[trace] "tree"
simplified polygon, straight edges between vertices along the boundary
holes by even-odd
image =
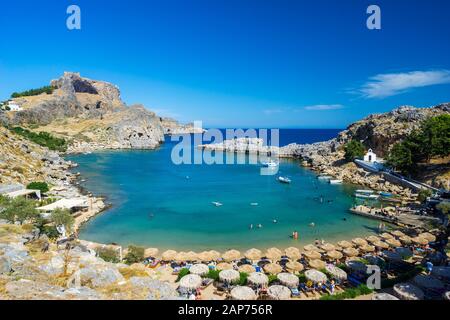
[[[435,156],[440,157],[444,157],[450,154],[450,114],[444,114],[442,115],[430,118],[424,121],[421,127],[423,138],[424,147],[426,148],[428,159]]]
[[[389,154],[386,160],[386,163],[393,168],[400,171],[405,174],[407,174],[411,172],[414,166],[414,163],[412,158],[412,154],[411,150],[406,143],[402,142],[394,145]]]
[[[0,213],[0,217],[12,223],[18,222],[22,224],[26,221],[35,221],[39,215],[35,207],[35,203],[31,200],[22,197],[18,197],[13,199],[7,199],[3,198],[1,201],[3,209]]]
[[[427,198],[431,196],[432,195],[432,191],[428,189],[423,189],[419,191],[418,196],[418,201],[423,202],[425,202]]]
[[[41,193],[44,194],[49,191],[49,187],[47,183],[43,182],[33,182],[27,185],[27,189],[38,190],[40,190]]]
[[[450,202],[446,201],[448,202],[442,202],[435,207],[442,212],[444,214],[449,214],[450,212]]]
[[[142,262],[144,260],[145,248],[143,247],[132,245],[131,244],[128,248],[128,251],[126,257],[125,255],[125,259],[126,263],[130,264]]]
[[[68,209],[63,209],[57,208],[52,212],[51,216],[51,220],[55,225],[56,226],[64,226],[64,227],[67,232],[71,232],[75,221],[74,217],[72,215]]]
[[[364,145],[359,141],[353,140],[349,142],[344,146],[345,154],[345,159],[349,162],[361,157],[364,156],[365,150],[366,152]]]

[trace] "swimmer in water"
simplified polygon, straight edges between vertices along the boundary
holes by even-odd
[[[249,227],[250,230],[253,229],[253,224],[250,224]]]
[[[313,222],[308,225],[311,227],[315,227],[315,223]]]
[[[262,224],[258,224],[257,228],[258,226],[258,228],[262,228]]]
[[[274,225],[275,224],[278,222],[275,218],[273,221]]]

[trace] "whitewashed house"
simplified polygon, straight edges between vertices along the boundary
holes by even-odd
[[[372,163],[377,162],[377,155],[374,153],[372,149],[369,149],[367,153],[364,156],[364,160],[365,162],[369,162]]]
[[[9,106],[10,111],[20,111],[22,110],[21,106],[17,104],[17,103],[13,101],[9,101],[8,104],[8,108]]]

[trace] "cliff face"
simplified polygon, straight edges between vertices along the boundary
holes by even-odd
[[[163,127],[159,117],[142,106],[133,106],[129,107],[121,100],[120,91],[117,87],[109,83],[80,77],[78,73],[66,73],[59,79],[51,81],[51,85],[55,88],[54,93],[14,99],[16,103],[22,107],[21,111],[7,113],[3,121],[10,125],[30,126],[37,131],[45,131],[64,137],[69,140],[71,145],[70,150],[77,151],[77,146],[83,146],[85,150],[104,149],[125,149],[130,148],[149,149],[156,148],[163,140]]]

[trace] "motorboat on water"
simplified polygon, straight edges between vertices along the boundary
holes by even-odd
[[[287,177],[280,177],[282,176],[278,177],[278,181],[282,183],[289,184],[291,183],[291,179],[290,179]]]
[[[332,178],[331,176],[325,175],[320,175],[316,178],[319,180],[331,180]]]
[[[275,168],[279,166],[279,164],[278,163],[271,160],[271,161],[266,162],[262,162],[262,166],[264,167],[271,168]]]
[[[356,190],[356,193],[359,194],[373,194],[374,192],[373,190],[363,189],[360,189]]]
[[[343,180],[333,180],[333,179],[329,181],[329,183],[334,185],[343,184]]]
[[[377,200],[381,197],[379,195],[373,194],[365,194],[355,193],[355,197],[357,198],[366,199]]]
[[[223,206],[223,204],[219,202],[213,202],[211,203],[217,207]]]
[[[255,202],[256,203],[250,203],[251,206],[258,206],[259,204]]]

